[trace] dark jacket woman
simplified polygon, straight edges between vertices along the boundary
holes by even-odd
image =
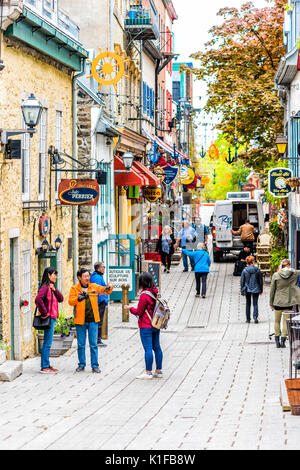
[[[50,350],[52,343],[54,331],[55,323],[59,315],[58,303],[63,302],[63,296],[57,288],[54,287],[57,279],[57,271],[51,267],[47,267],[44,272],[41,286],[35,300],[36,305],[42,317],[51,316],[51,328],[44,330],[44,340],[41,352],[41,373],[46,374],[54,374],[58,372],[58,370],[51,367],[49,360]]]
[[[156,250],[160,254],[161,258],[161,261],[165,268],[164,271],[168,273],[170,272],[170,271],[172,256],[174,253],[174,246],[176,242],[174,236],[171,231],[171,228],[166,236],[164,229],[162,234],[161,234],[157,243]]]
[[[241,294],[246,296],[246,319],[247,323],[250,323],[251,317],[251,303],[253,300],[253,318],[256,324],[258,321],[258,300],[259,296],[263,291],[263,279],[261,271],[254,265],[254,257],[249,255],[246,259],[247,265],[242,272],[241,279]]]

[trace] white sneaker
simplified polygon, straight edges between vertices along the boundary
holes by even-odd
[[[136,379],[143,379],[148,380],[153,378],[152,372],[151,374],[144,372],[143,373],[137,376],[136,375]]]
[[[155,371],[153,375],[153,377],[158,378],[163,378],[163,372],[161,371],[159,372]]]

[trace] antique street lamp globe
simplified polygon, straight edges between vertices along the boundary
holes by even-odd
[[[49,247],[49,244],[47,240],[45,239],[44,239],[41,245],[42,250],[43,252],[47,252]]]
[[[62,242],[61,238],[58,236],[55,240],[55,249],[58,250],[59,250],[60,246],[61,246]]]
[[[127,171],[129,171],[133,165],[134,157],[128,149],[123,155],[122,157],[124,166]]]
[[[36,99],[33,93],[31,93],[31,94],[24,102],[21,107],[24,120],[26,126],[32,129],[36,127],[38,125],[41,115],[42,110],[42,106],[40,102]]]
[[[278,152],[280,155],[284,155],[285,154],[288,142],[287,137],[283,135],[279,135],[277,138],[276,143]]]

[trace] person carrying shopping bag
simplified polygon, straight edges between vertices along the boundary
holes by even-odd
[[[287,330],[286,319],[290,316],[283,313],[286,311],[290,311],[294,309],[294,306],[300,304],[300,289],[298,285],[298,278],[300,275],[300,270],[291,269],[291,261],[288,259],[284,259],[279,266],[277,273],[274,274],[272,278],[270,293],[270,306],[274,313],[275,340],[277,348],[286,348],[285,344],[287,335]],[[282,330],[281,327],[281,319],[282,321]],[[281,342],[280,339],[280,334],[281,336]]]
[[[138,324],[140,331],[140,337],[145,353],[145,371],[136,377],[138,379],[144,379],[148,380],[154,378],[163,378],[162,367],[163,353],[160,344],[160,330],[152,327],[151,321],[154,311],[158,291],[154,284],[153,278],[151,274],[147,272],[140,274],[139,281],[139,287],[141,291],[139,302],[137,308],[131,307],[127,305],[124,306],[125,309],[130,311],[130,313],[138,317]],[[154,374],[152,374],[153,358],[153,350],[155,355],[156,367]]]
[[[186,256],[190,256],[193,259],[195,275],[196,283],[196,297],[200,297],[200,292],[201,284],[202,282],[202,290],[201,292],[202,298],[206,298],[207,283],[207,279],[208,275],[210,269],[211,261],[210,257],[206,249],[206,245],[200,242],[197,246],[197,250],[192,252],[185,249],[181,250]]]
[[[172,257],[174,253],[174,246],[176,242],[170,226],[164,226],[161,234],[157,243],[156,250],[160,254],[162,263],[164,266],[164,272],[170,273],[170,269]]]
[[[258,323],[258,301],[259,295],[263,294],[263,279],[262,274],[258,267],[254,265],[255,260],[253,256],[246,256],[246,266],[242,272],[240,284],[241,286],[241,294],[246,296],[246,322],[250,324],[251,318],[251,303],[253,300],[253,316],[255,323]]]
[[[55,286],[57,278],[57,271],[51,267],[47,267],[44,271],[40,288],[36,297],[35,301],[37,308],[40,313],[42,318],[45,318],[51,315],[51,324],[50,329],[44,329],[44,340],[41,352],[41,368],[40,372],[44,374],[54,374],[58,373],[58,370],[53,368],[50,364],[49,359],[50,350],[52,343],[55,323],[59,315],[59,311],[58,304],[63,302],[63,296]]]

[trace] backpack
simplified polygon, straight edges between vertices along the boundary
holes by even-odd
[[[169,320],[170,318],[170,310],[168,304],[166,300],[160,298],[156,298],[153,294],[148,291],[147,292],[143,292],[145,293],[155,300],[155,304],[152,319],[147,309],[145,312],[148,316],[151,322],[152,327],[156,328],[157,329],[167,329]]]

